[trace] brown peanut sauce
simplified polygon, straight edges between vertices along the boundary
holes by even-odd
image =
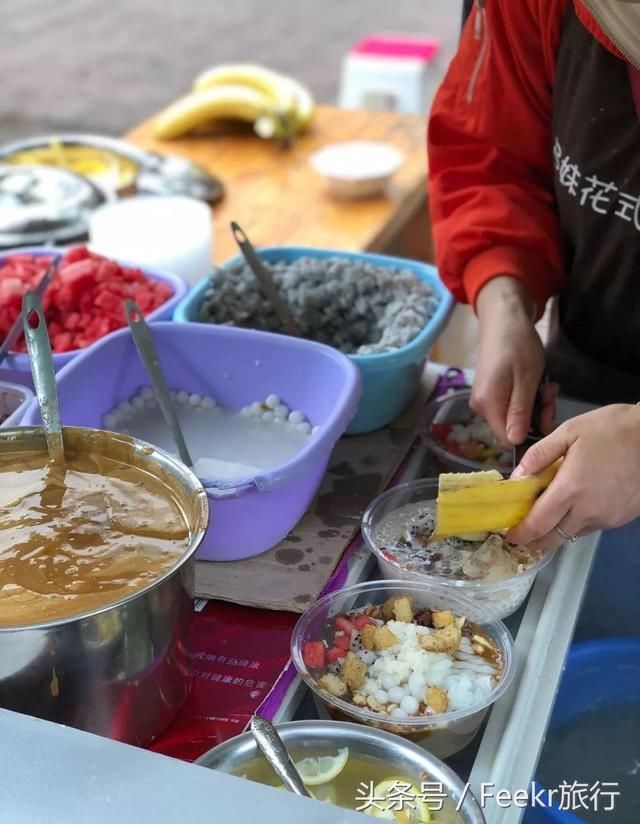
[[[47,454],[38,452],[16,453],[0,454],[0,627],[28,625],[82,614],[117,601],[149,584],[175,563],[188,547],[190,531],[183,512],[171,489],[162,481],[143,469],[99,454],[83,453],[68,455],[64,466],[52,466]]]

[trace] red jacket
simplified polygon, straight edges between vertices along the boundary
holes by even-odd
[[[433,104],[428,133],[430,208],[438,268],[444,282],[459,301],[474,304],[479,289],[494,276],[505,274],[523,281],[542,312],[548,298],[561,292],[565,278],[564,243],[554,198],[551,126],[555,57],[568,0],[477,0],[455,57]],[[613,53],[623,59],[580,0],[573,0],[577,16],[594,37]]]

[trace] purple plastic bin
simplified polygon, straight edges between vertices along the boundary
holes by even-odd
[[[116,262],[122,266],[141,269],[145,276],[153,280],[164,282],[173,290],[173,295],[166,301],[146,316],[147,321],[169,320],[178,304],[186,294],[188,290],[188,284],[182,278],[171,273],[154,271],[120,259]],[[14,255],[30,255],[34,257],[52,257],[63,252],[59,249],[46,247],[25,247],[3,250],[0,254],[0,266],[5,258]],[[26,373],[30,375],[31,369],[28,353],[8,353],[5,363],[7,369]],[[54,369],[57,372],[81,352],[86,351],[80,348],[66,352],[53,354]]]
[[[292,460],[270,471],[232,481],[205,483],[211,506],[211,523],[196,557],[202,560],[235,560],[255,556],[273,547],[287,535],[307,509],[321,481],[334,446],[355,413],[360,394],[359,372],[349,358],[329,347],[306,340],[234,327],[160,322],[150,327],[170,389],[213,396],[220,405],[234,410],[276,392],[290,408],[302,409],[312,424],[321,428]],[[128,399],[149,382],[128,329],[109,335],[78,356],[58,373],[57,382],[63,424],[101,428],[104,415],[120,402]],[[41,424],[36,401],[26,410],[23,425]]]

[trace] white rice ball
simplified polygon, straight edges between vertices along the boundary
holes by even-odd
[[[144,398],[140,395],[136,395],[138,396],[133,397],[130,402],[131,406],[134,410],[139,410],[143,408],[145,404]]]
[[[389,702],[389,696],[386,690],[378,689],[373,695],[374,699],[381,704],[385,704]]]
[[[263,411],[262,404],[256,401],[251,404],[251,408],[252,416],[257,417],[261,415]]]
[[[389,690],[399,685],[400,680],[397,676],[393,675],[384,675],[381,680],[382,685],[384,689]]]
[[[405,696],[400,703],[400,708],[405,714],[410,715],[416,715],[418,711],[419,707],[419,701],[415,697],[411,696]]]
[[[390,688],[388,692],[390,701],[399,705],[403,699],[406,695],[405,690],[398,686]]]
[[[289,415],[289,408],[284,404],[278,404],[273,410],[276,418],[287,419]]]
[[[216,407],[216,403],[215,399],[209,396],[203,396],[201,404],[204,409],[212,409]]]
[[[139,394],[145,401],[156,398],[155,397],[154,391],[151,387],[147,386],[141,389]]]
[[[251,417],[252,415],[252,411],[250,407],[246,406],[242,407],[240,411],[240,415],[244,417]]]
[[[304,422],[296,424],[296,429],[306,435],[309,435],[311,432],[311,427],[309,423],[307,422]]]
[[[261,414],[261,419],[265,421],[270,422],[274,421],[275,417],[273,411],[269,410],[266,411]]]
[[[196,393],[192,393],[189,397],[189,404],[193,407],[197,407],[201,404],[202,400],[202,396]]]
[[[305,418],[304,414],[298,410],[293,410],[289,415],[288,419],[291,424],[299,424],[304,422]]]
[[[269,409],[274,410],[280,405],[280,399],[276,394],[271,394],[266,398],[265,404]]]
[[[176,399],[179,404],[186,404],[189,400],[189,395],[186,391],[182,390],[179,390],[176,396]]]

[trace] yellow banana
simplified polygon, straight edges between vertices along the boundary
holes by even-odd
[[[453,536],[462,536],[478,532],[496,532],[516,526],[530,511],[536,499],[549,485],[557,473],[561,462],[557,462],[539,475],[506,480],[495,470],[486,472],[442,474],[439,479],[439,489],[437,503],[437,527],[430,540]]]
[[[201,73],[194,81],[194,89],[198,90],[226,84],[242,84],[260,91],[271,99],[280,117],[284,119],[292,118],[295,130],[300,131],[308,125],[312,117],[314,105],[310,92],[297,81],[286,75],[281,74],[261,65],[245,63],[215,65]]]
[[[272,102],[261,92],[240,84],[228,84],[191,92],[171,105],[157,117],[153,127],[155,136],[162,139],[170,139],[179,137],[206,123],[221,119],[234,119],[254,123],[261,118],[268,118],[275,115]]]

